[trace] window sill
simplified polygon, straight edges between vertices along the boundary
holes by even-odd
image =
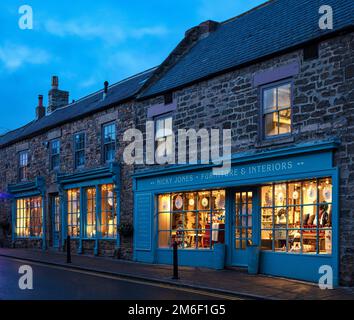
[[[274,146],[286,144],[293,143],[295,140],[294,136],[288,136],[287,134],[287,136],[269,139],[257,141],[255,145],[256,148],[260,148],[265,147]]]

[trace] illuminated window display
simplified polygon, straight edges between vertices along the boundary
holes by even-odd
[[[115,238],[117,234],[117,226],[116,203],[116,198],[113,191],[113,184],[103,185],[101,187],[101,233],[102,237],[109,238]]]
[[[215,243],[224,243],[225,239],[225,190],[214,190],[210,191],[188,192],[163,194],[158,197],[159,248],[170,248],[175,240],[180,249],[211,249]]]
[[[330,178],[323,178],[303,181],[299,181],[268,185],[262,187],[261,196],[261,240],[262,250],[272,250],[278,252],[300,253],[307,254],[332,254],[332,182]]]
[[[42,197],[33,197],[29,198],[18,199],[16,202],[16,236],[20,238],[41,237],[42,235]]]
[[[80,189],[70,189],[72,190],[68,190],[67,195],[68,209],[67,207],[68,212],[67,219],[68,231],[68,235],[74,238],[79,237],[80,235]]]
[[[89,187],[83,190],[85,207],[80,209],[80,200],[81,198],[80,189],[72,189],[67,191],[68,215],[68,235],[74,238],[80,237],[80,223],[81,225],[80,215],[83,215],[82,221],[83,225],[82,226],[85,238],[96,238],[97,235],[96,228],[100,231],[100,237],[105,238],[112,239],[117,237],[117,224],[116,201],[116,197],[114,193],[114,184],[99,185],[100,195],[100,212],[98,212],[99,224],[96,220],[96,210],[97,200],[96,187]],[[96,226],[97,223],[98,229]]]
[[[87,209],[86,218],[86,237],[89,238],[94,238],[96,235],[96,188],[90,188],[86,189],[86,211]]]

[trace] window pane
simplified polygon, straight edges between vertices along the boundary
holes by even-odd
[[[290,84],[286,84],[278,87],[278,108],[280,109],[285,108],[289,108],[290,106],[291,92],[291,88]]]
[[[286,229],[276,229],[274,233],[274,243],[275,251],[281,251],[286,252],[287,250],[286,245],[287,237],[287,233]]]
[[[286,134],[291,132],[291,109],[286,109],[279,112],[279,134]]]
[[[198,210],[206,210],[210,209],[210,192],[208,191],[206,192],[199,192],[198,195]]]
[[[317,187],[316,180],[310,180],[312,181],[307,181],[303,183],[303,198],[304,204],[313,204],[317,202]]]
[[[272,250],[273,236],[273,231],[271,230],[262,230],[261,233],[261,249],[264,250]]]
[[[296,253],[300,253],[301,251],[301,230],[292,230],[288,232],[288,251],[291,252]]]
[[[116,203],[116,196],[114,195],[113,184],[101,185],[101,233],[102,237],[111,238],[115,238],[117,234],[117,226]]]
[[[159,236],[158,240],[159,244],[159,248],[170,248],[172,244],[171,245],[170,238],[170,231],[166,231],[168,232],[159,232]]]
[[[274,186],[275,206],[285,206],[286,204],[286,184],[278,184]]]
[[[319,184],[318,188],[319,190],[319,194],[320,202],[323,203],[331,203],[332,201],[332,183],[331,178],[325,178],[327,179],[323,179],[319,180]]]
[[[269,207],[273,206],[273,186],[263,186],[261,190],[262,196],[262,207]]]
[[[288,228],[300,228],[301,224],[301,207],[297,207],[297,206],[295,207],[288,207]]]
[[[170,207],[170,202],[171,200],[170,195],[160,195],[158,198],[158,211],[161,212],[170,212],[171,208]]]
[[[270,89],[267,89],[263,91],[263,96],[264,112],[266,113],[277,110],[276,109],[276,89],[274,88]]]
[[[225,190],[215,190],[213,191],[189,192],[186,193],[182,192],[158,196],[158,202],[157,206],[159,213],[159,247],[168,247],[168,242],[167,237],[170,237],[170,245],[176,240],[180,249],[212,249],[215,243],[225,243],[225,210],[215,208],[224,208],[225,204]]]
[[[273,226],[273,209],[262,209],[262,228],[272,228]]]
[[[278,113],[276,112],[274,113],[270,113],[265,115],[265,125],[264,123],[265,131],[265,135],[268,136],[272,136],[277,135],[279,134],[278,125]]]
[[[332,254],[332,229],[328,228],[324,229],[320,229],[319,236],[320,254]]]
[[[302,195],[301,183],[300,182],[297,182],[293,183],[289,183],[288,186],[288,204],[291,205],[298,205],[301,203]]]

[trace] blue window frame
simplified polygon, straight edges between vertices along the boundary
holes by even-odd
[[[158,248],[170,248],[176,240],[179,249],[188,250],[194,249],[209,250],[213,248],[215,243],[225,243],[225,190],[214,190],[210,191],[188,192],[183,192],[164,194],[158,195]]]
[[[104,163],[108,163],[114,161],[115,157],[116,143],[116,128],[115,123],[109,123],[102,126],[102,137],[103,161]]]
[[[292,81],[285,81],[267,86],[261,87],[262,115],[262,134],[264,139],[277,138],[275,137],[290,135],[292,131]]]
[[[67,225],[68,235],[72,237],[73,238],[78,238],[80,235],[80,208],[80,189],[71,189],[67,191]]]
[[[86,210],[85,225],[85,234],[86,238],[95,238],[96,236],[96,189],[95,187],[85,188],[86,203],[86,207],[85,205]]]
[[[51,140],[50,153],[50,165],[52,170],[59,170],[60,166],[60,141],[58,140],[53,140],[52,142]]]
[[[101,234],[102,238],[112,238],[110,239],[116,238],[117,234],[117,222],[116,201],[116,197],[114,192],[114,188],[113,184],[107,184],[101,186]]]
[[[16,224],[15,233],[17,238],[40,238],[42,235],[43,226],[42,215],[42,199],[39,195],[38,197],[33,197],[17,199],[16,204]]]
[[[27,149],[26,151],[23,151],[19,152],[19,180],[20,182],[29,180],[28,179],[29,167],[29,157]]]
[[[88,186],[80,189],[79,188],[67,190],[67,231],[70,236],[74,238],[83,237],[89,239],[103,238],[106,239],[117,239],[117,201],[113,184],[103,184],[101,185]],[[81,228],[83,232],[80,232]]]
[[[167,157],[171,155],[174,147],[172,142],[173,142],[172,136],[173,134],[173,123],[172,116],[170,113],[169,115],[165,115],[154,119],[155,123],[155,130],[156,152],[156,156],[159,158]]]
[[[263,186],[261,192],[261,246],[263,251],[269,251],[308,254],[317,255],[332,254],[332,209],[333,205],[332,200],[332,178],[321,178],[308,180],[279,183]]]
[[[74,145],[75,163],[75,168],[81,168],[85,166],[85,133],[82,132],[80,133],[75,134],[74,139]]]

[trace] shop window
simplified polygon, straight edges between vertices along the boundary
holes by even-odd
[[[116,143],[116,128],[115,123],[111,123],[109,124],[103,125],[102,129],[103,159],[104,163],[106,163],[114,161],[115,157]]]
[[[114,189],[112,183],[107,185],[102,185],[101,188],[101,234],[103,238],[116,238],[117,234],[117,225],[116,202],[116,197],[114,194]]]
[[[60,166],[60,141],[58,140],[53,140],[52,142],[51,140],[50,155],[50,161],[51,169],[54,170],[58,170]]]
[[[284,183],[280,184],[274,184],[262,187],[261,196],[261,240],[262,250],[270,250],[280,252],[284,252],[310,254],[332,254],[332,183],[331,178],[325,178],[323,179],[317,179]]]
[[[158,240],[159,248],[170,248],[176,240],[179,249],[211,249],[215,243],[224,243],[225,239],[225,190],[215,190],[211,191],[189,192],[164,194],[158,196],[158,221],[159,231]]]
[[[16,204],[16,237],[21,238],[42,237],[42,197],[32,197],[30,198],[17,199]]]
[[[75,162],[75,168],[81,168],[85,166],[85,133],[79,133],[74,135],[74,144]]]
[[[172,121],[172,117],[170,116],[166,116],[155,119],[155,126],[156,134],[155,138],[156,142],[156,155],[158,158],[162,158],[167,157],[171,155],[173,150],[173,142]]]
[[[291,83],[283,83],[276,86],[262,88],[263,120],[263,134],[265,138],[269,138],[292,133],[291,132]]]
[[[19,181],[24,181],[28,180],[29,168],[29,158],[28,151],[23,151],[19,153]]]
[[[68,214],[67,218],[68,218],[67,224],[68,230],[68,235],[74,238],[80,237],[80,189],[72,189],[67,191],[67,203],[68,209],[67,207]]]
[[[89,238],[94,238],[96,235],[96,188],[89,188],[85,190],[86,192],[86,237]]]

